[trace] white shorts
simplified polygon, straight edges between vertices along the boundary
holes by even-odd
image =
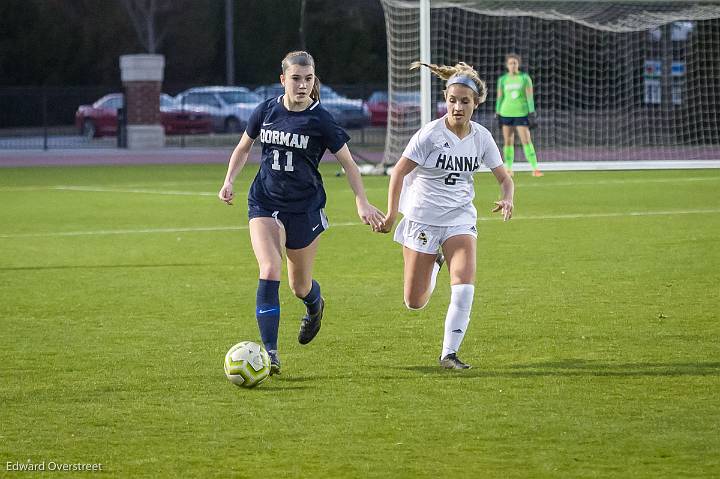
[[[432,254],[436,254],[439,250],[441,245],[448,239],[453,236],[462,235],[470,235],[477,238],[477,227],[473,224],[466,224],[454,226],[434,226],[416,222],[403,218],[398,224],[394,234],[394,240],[412,250],[423,253]]]

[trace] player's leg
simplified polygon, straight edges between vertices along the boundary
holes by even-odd
[[[404,301],[407,308],[415,310],[424,308],[427,304],[436,284],[436,280],[441,264],[437,261],[438,257],[437,253],[433,254],[415,251],[403,245],[404,269]]]
[[[403,218],[397,225],[393,240],[403,245],[404,269],[404,302],[409,309],[421,309],[425,307],[435,288],[438,273],[444,261],[444,257],[440,249],[440,239],[446,228],[432,226],[419,223]]]
[[[512,171],[514,160],[514,140],[515,142],[514,133],[514,127],[507,125],[502,125],[503,141],[504,141],[503,152],[503,156],[505,167],[510,175],[512,175]]]
[[[538,167],[537,158],[533,143],[532,142],[530,130],[527,126],[517,126],[518,135],[523,146],[524,153],[527,160],[531,165],[533,172],[533,176],[543,176]]]
[[[257,217],[250,220],[249,227],[252,246],[259,266],[259,277],[256,300],[256,318],[262,341],[271,358],[272,365],[271,374],[279,373],[279,361],[277,351],[277,342],[280,318],[279,287],[282,264],[282,246],[285,240],[285,233],[283,227],[272,217]]]
[[[289,285],[295,296],[301,299],[306,306],[307,314],[302,318],[298,340],[302,344],[307,344],[316,336],[320,329],[324,306],[324,298],[322,297],[319,283],[313,279],[313,268],[319,242],[319,238],[315,238],[311,244],[303,248],[286,250]]]
[[[320,329],[325,305],[325,301],[321,294],[320,284],[313,277],[313,267],[319,241],[319,236],[328,226],[328,221],[323,210],[317,210],[306,214],[290,215],[286,217],[286,227],[288,231],[288,237],[286,244],[288,275],[290,287],[294,294],[304,302],[308,313],[302,318],[298,337],[298,341],[302,344],[307,344],[316,336]]]
[[[449,237],[443,244],[443,249],[448,265],[451,283],[451,298],[445,321],[443,345],[440,360],[441,366],[448,369],[465,369],[471,367],[458,359],[457,354],[462,343],[469,324],[474,295],[474,288],[476,269],[476,237],[471,234],[460,234]]]

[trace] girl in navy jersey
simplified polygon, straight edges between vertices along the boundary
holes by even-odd
[[[248,197],[248,211],[251,242],[259,267],[259,282],[257,292],[256,317],[262,340],[271,358],[271,374],[280,374],[280,362],[277,350],[277,341],[280,317],[279,286],[284,248],[286,254],[289,285],[294,294],[304,302],[308,313],[302,318],[298,338],[301,344],[308,344],[319,331],[325,303],[318,282],[313,279],[313,267],[319,236],[329,226],[324,211],[326,196],[318,166],[326,148],[331,151],[345,170],[356,200],[357,211],[362,221],[378,230],[383,219],[382,214],[368,202],[357,167],[346,144],[349,137],[320,102],[319,83],[315,75],[315,64],[312,56],[305,51],[289,52],[282,62],[281,82],[286,90],[284,94],[261,103],[252,113],[246,130],[231,156],[225,180],[219,194],[221,200],[231,205],[234,197],[233,180],[246,163],[252,143],[258,138],[262,146],[262,156],[260,168],[251,186]]]
[[[408,309],[420,309],[425,307],[434,289],[438,272],[443,263],[447,260],[451,285],[451,298],[445,321],[443,345],[439,360],[441,367],[449,369],[465,369],[471,367],[458,359],[457,354],[469,323],[473,300],[476,269],[477,213],[473,204],[474,192],[473,174],[483,166],[491,170],[500,185],[502,199],[496,202],[493,212],[500,211],[506,221],[512,216],[514,185],[503,164],[499,151],[490,132],[470,119],[472,114],[486,98],[487,88],[475,70],[463,62],[451,67],[415,63],[410,68],[428,67],[437,76],[446,82],[445,94],[447,113],[444,117],[424,125],[412,138],[392,171],[388,196],[388,211],[380,231],[390,232],[398,214],[404,215],[396,229],[394,239],[403,245],[404,267],[404,299]]]

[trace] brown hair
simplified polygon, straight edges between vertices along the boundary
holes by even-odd
[[[424,66],[430,69],[433,74],[446,81],[455,75],[464,75],[470,78],[474,82],[477,87],[478,91],[474,92],[475,100],[478,105],[483,103],[487,96],[487,88],[485,83],[480,77],[473,67],[463,62],[460,62],[453,66],[429,64],[416,61],[411,64],[410,69],[412,70],[420,68],[420,66]]]
[[[513,59],[517,60],[517,61],[520,66],[521,62],[521,56],[515,53],[508,53],[505,57],[505,62],[507,63],[508,60]]]
[[[315,63],[313,58],[307,51],[292,51],[285,56],[281,63],[283,75],[291,65],[310,66],[315,67]],[[316,74],[310,96],[311,98],[318,101],[320,100],[320,81]]]

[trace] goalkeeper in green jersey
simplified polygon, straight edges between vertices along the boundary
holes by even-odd
[[[507,54],[506,59],[506,65],[508,72],[502,75],[498,80],[496,106],[496,113],[502,128],[504,142],[503,155],[506,168],[511,176],[513,167],[515,131],[517,132],[522,144],[525,155],[533,170],[533,176],[539,177],[544,175],[538,168],[536,153],[531,139],[530,126],[535,119],[535,111],[532,80],[528,74],[519,71],[520,57],[515,54]]]

